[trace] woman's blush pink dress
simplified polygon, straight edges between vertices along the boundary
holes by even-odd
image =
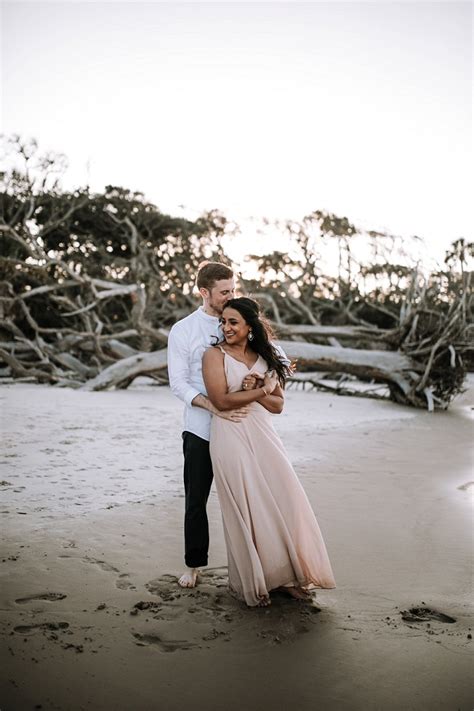
[[[257,402],[250,404],[250,414],[238,424],[216,416],[212,417],[210,449],[216,486],[221,507],[228,560],[229,585],[234,594],[253,607],[272,590],[280,586],[295,585],[307,588],[335,588],[335,582],[322,534],[308,499],[295,473],[280,439],[273,426],[271,414]],[[224,366],[229,392],[241,391],[243,378],[250,372],[264,374],[267,369],[267,362],[260,356],[252,369],[224,352]]]

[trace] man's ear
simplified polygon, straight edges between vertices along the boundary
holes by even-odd
[[[208,299],[210,295],[210,291],[207,288],[201,287],[199,290],[200,295],[205,299]]]

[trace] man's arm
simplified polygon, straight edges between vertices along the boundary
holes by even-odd
[[[189,344],[185,334],[181,332],[178,328],[173,327],[170,332],[168,340],[168,370],[170,385],[173,394],[189,406],[193,405],[193,400],[201,394],[199,390],[190,384]]]
[[[212,404],[208,397],[202,394],[199,394],[193,399],[192,404],[193,406],[208,410],[211,414],[215,415],[219,415],[220,411]]]
[[[212,414],[234,422],[239,422],[245,418],[249,411],[248,407],[242,407],[224,411],[218,410],[212,403],[207,396],[200,394],[193,399],[192,404],[193,406],[200,407],[207,410]]]
[[[281,346],[275,342],[273,341],[272,340],[272,345],[276,351],[282,363],[291,371],[293,370],[292,363]]]

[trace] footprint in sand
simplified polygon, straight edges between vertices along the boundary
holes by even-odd
[[[122,589],[123,590],[127,589],[136,590],[136,586],[133,585],[129,580],[129,575],[125,573],[121,574],[120,574],[118,579],[115,584],[118,589]]]
[[[66,548],[77,548],[76,542],[73,540],[69,540],[61,547]]]
[[[317,622],[316,615],[321,611],[313,602],[301,604],[283,595],[272,596],[272,607],[262,609],[248,610],[244,604],[228,593],[227,568],[220,567],[206,570],[202,573],[197,587],[188,589],[179,587],[177,577],[170,575],[164,575],[148,582],[145,586],[150,593],[158,599],[137,602],[129,613],[135,617],[142,611],[149,618],[164,622],[168,633],[172,638],[176,623],[177,636],[181,636],[183,620],[187,631],[187,643],[193,646],[202,647],[202,643],[230,642],[232,635],[239,635],[248,650],[261,648],[262,644],[271,645],[292,642],[303,634],[309,633]],[[154,644],[150,640],[146,641],[145,635],[135,636],[144,644]],[[161,637],[154,636],[161,641]]]
[[[129,574],[125,573],[120,573],[119,569],[105,561],[88,557],[81,559],[85,562],[91,563],[98,566],[102,570],[106,572],[111,572],[120,574],[115,584],[118,589],[125,590],[129,589],[132,590],[136,590],[136,587],[130,582],[129,578]]]
[[[167,653],[178,651],[187,650],[199,646],[186,640],[165,640],[155,634],[146,634],[134,633],[133,636],[137,640],[135,643],[140,646],[156,646],[161,651]]]
[[[142,610],[146,610],[152,612],[152,613],[161,611],[163,607],[161,603],[150,601],[140,601],[134,605],[134,611]]]
[[[59,630],[63,630],[69,628],[69,623],[65,622],[51,623],[53,622],[47,622],[45,623],[41,623],[30,625],[19,625],[14,627],[13,630],[15,633],[22,634],[31,634],[37,631],[41,630],[54,631]]]
[[[117,573],[121,572],[117,568],[103,560],[95,559],[86,556],[83,560],[85,562],[91,563],[98,566],[102,570],[108,572],[113,572]]]
[[[159,596],[163,601],[171,601],[177,599],[181,596],[181,590],[177,584],[177,577],[166,574],[159,578],[151,581],[145,584],[146,589],[152,594]]]
[[[18,604],[26,604],[30,602],[35,601],[41,600],[54,602],[60,600],[64,599],[68,596],[66,594],[53,592],[48,592],[46,593],[42,593],[36,594],[22,598],[19,598],[14,601]]]
[[[178,584],[178,580],[176,576],[166,574],[156,579],[149,581],[145,586],[150,593],[159,598],[159,602],[140,602],[135,605],[135,610],[149,610],[154,613],[154,619],[171,621],[176,620],[187,614],[192,615],[192,620],[198,624],[209,624],[213,622],[221,621],[226,625],[239,619],[242,613],[239,603],[226,593],[221,592],[220,588],[227,585],[226,570],[217,568],[218,574],[214,571],[202,573],[200,577],[200,584],[194,588],[181,588]]]
[[[425,607],[414,607],[401,612],[402,619],[407,622],[423,622],[436,621],[451,624],[456,622],[455,618],[449,616],[444,613]]]
[[[207,568],[204,574],[204,578],[212,583],[215,587],[219,588],[227,588],[228,584],[228,577],[227,568],[223,567],[216,567],[212,568]]]

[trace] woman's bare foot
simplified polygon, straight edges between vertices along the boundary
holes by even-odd
[[[284,592],[295,599],[299,600],[308,601],[312,599],[310,592],[305,589],[301,587],[291,586],[282,586],[276,589],[281,592]]]
[[[259,601],[256,606],[257,607],[266,607],[271,605],[271,601],[269,597],[261,597]]]
[[[188,588],[192,588],[196,586],[198,577],[199,569],[195,568],[191,568],[179,578],[178,583],[181,587]]]

